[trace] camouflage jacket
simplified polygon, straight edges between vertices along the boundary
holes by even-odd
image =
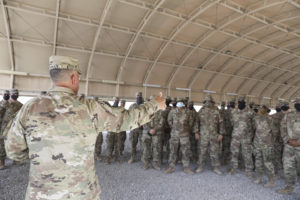
[[[129,110],[132,109],[140,108],[138,107],[140,106],[136,103],[135,103],[131,105],[130,104]],[[143,130],[143,126],[141,125],[140,125],[134,129],[138,129]],[[141,105],[143,105],[142,103]],[[131,128],[130,130],[132,130]],[[152,115],[152,117],[153,117],[153,116]]]
[[[169,124],[167,123],[168,117],[169,112],[172,110],[172,106],[171,108],[170,106],[166,108],[163,112],[164,122],[165,120],[164,127],[164,131],[166,131],[170,130]]]
[[[252,138],[252,134],[253,130],[252,125],[252,116],[246,109],[242,110],[238,109],[234,109],[231,113],[231,122],[233,129],[232,136],[240,137],[240,136]]]
[[[7,108],[8,108],[9,102],[5,100],[1,100],[3,101],[0,101],[0,136],[2,135],[1,128],[1,126],[3,119],[5,113]]]
[[[291,113],[285,114],[281,122],[281,127],[280,127],[282,139],[283,139],[284,143],[288,143],[289,140],[293,139],[297,140],[300,145],[300,112],[294,111],[292,111]],[[299,148],[300,148],[300,147],[296,147]]]
[[[225,132],[223,120],[220,114],[220,111],[215,109],[216,108],[210,108],[206,106],[203,106],[198,113],[197,124],[197,133],[200,133],[201,137],[208,137],[217,138],[218,135],[221,134],[223,135]]]
[[[194,108],[191,110],[188,109],[188,112],[190,116],[190,120],[194,121],[193,122],[193,125],[195,126],[191,127],[191,132],[195,133],[196,130],[194,129],[198,129],[197,128],[198,114],[196,110]]]
[[[6,109],[1,125],[1,133],[0,135],[2,135],[6,127],[11,120],[16,116],[18,112],[21,108],[24,105],[18,101],[12,102],[13,101],[9,101],[8,106]]]
[[[163,134],[161,133],[165,130],[164,129],[165,120],[163,116],[163,111],[161,110],[157,112],[154,115],[154,116],[150,122],[144,125],[143,126],[143,131],[149,132],[151,130],[149,129],[154,129],[157,135],[158,134]]]
[[[97,132],[109,131],[118,132],[133,129],[150,121],[152,114],[158,110],[158,104],[154,101],[147,103],[135,109],[131,109],[127,111],[122,108],[113,108],[102,102],[97,102],[91,99],[85,99],[81,102],[71,89],[61,87],[55,87],[49,91],[47,95],[34,98],[24,105],[18,114],[13,123],[6,138],[5,145],[8,157],[17,161],[23,161],[30,158],[30,162],[29,182],[25,199],[76,199],[93,200],[100,199],[100,187],[94,166],[94,151],[97,134]]]
[[[190,133],[194,126],[194,123],[187,109],[183,108],[185,109],[180,110],[177,108],[171,109],[168,116],[168,123],[171,129],[171,137],[189,137]]]
[[[264,116],[256,115],[253,120],[253,130],[255,131],[254,142],[255,143],[260,145],[258,146],[264,147],[273,146],[274,143],[273,142],[271,130],[271,121],[269,117],[268,116]]]
[[[231,135],[232,133],[233,127],[231,121],[232,110],[230,109],[226,109],[228,110],[225,110],[224,116],[224,120],[225,134],[227,135]]]
[[[276,113],[272,115],[271,116],[271,127],[273,138],[275,142],[281,142],[279,143],[283,142],[282,139],[280,132],[280,127],[281,121],[284,116],[284,113],[283,112],[279,112],[277,113]]]

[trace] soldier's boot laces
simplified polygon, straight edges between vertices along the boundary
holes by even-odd
[[[4,159],[0,161],[0,170],[4,169],[5,167],[5,160]]]
[[[257,178],[252,182],[256,184],[261,184],[262,182],[262,174],[260,173],[258,173]]]
[[[106,164],[111,164],[111,159],[112,158],[108,157],[106,159]]]
[[[215,173],[219,175],[222,175],[223,174],[218,167],[215,167],[213,171]]]
[[[184,172],[191,175],[195,173],[188,167],[184,167]]]
[[[234,175],[236,172],[237,171],[233,168],[229,170],[229,174]]]
[[[268,182],[264,185],[264,187],[271,188],[273,188],[275,186],[274,177],[269,177],[269,178]]]
[[[132,155],[128,162],[130,164],[134,163],[135,161],[134,155],[133,157]]]
[[[277,190],[278,193],[283,194],[294,194],[295,192],[294,191],[294,187],[292,186],[286,186],[285,188]]]
[[[161,169],[158,163],[159,162],[154,162],[152,166],[153,166],[154,169],[159,170]]]
[[[252,178],[254,178],[253,174],[250,172],[246,172],[247,177]]]
[[[203,172],[204,168],[203,170],[203,166],[199,166],[196,170],[196,173],[200,173]]]
[[[167,174],[173,173],[174,172],[174,168],[173,167],[169,167],[165,172]]]

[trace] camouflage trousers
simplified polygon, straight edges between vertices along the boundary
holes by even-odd
[[[169,129],[165,129],[163,134],[162,137],[162,148],[166,147],[164,148],[166,148],[166,153],[168,159],[170,151],[169,141],[171,136],[170,135],[171,130]]]
[[[101,156],[102,148],[103,140],[103,136],[102,132],[100,132],[97,137],[95,147],[95,156],[99,157]]]
[[[107,157],[110,158],[112,157],[113,151],[116,158],[117,156],[117,159],[120,155],[121,138],[121,134],[119,133],[112,132],[108,132],[107,137],[106,135],[107,152]]]
[[[195,138],[195,133],[191,133],[190,135],[191,151],[191,160],[197,161],[198,159],[198,154],[199,156],[198,151],[198,142]]]
[[[142,135],[142,129],[138,128],[133,130],[130,132],[130,136],[129,140],[130,138],[131,148],[131,156],[136,157],[137,153],[137,146],[139,139]]]
[[[199,166],[204,166],[204,162],[206,161],[207,152],[209,152],[210,160],[211,158],[211,163],[213,167],[219,167],[220,165],[219,155],[220,151],[220,144],[217,140],[217,136],[213,139],[210,138],[206,136],[201,136],[201,140],[198,141],[198,148],[200,153],[199,155],[198,162]]]
[[[229,162],[230,162],[231,153],[230,149],[231,141],[231,135],[225,135],[223,136],[222,145],[222,150],[221,157],[223,161],[224,164],[228,163]]]
[[[0,139],[0,160],[4,160],[6,157],[6,153],[5,148],[4,139]]]
[[[284,146],[282,142],[275,142],[274,147],[273,159],[273,163],[275,168],[275,171],[276,173],[282,169],[283,169],[283,160],[282,162],[283,156],[283,146]]]
[[[294,186],[296,182],[297,172],[297,163],[299,163],[300,161],[300,147],[293,147],[287,144],[284,145],[283,160],[283,165],[285,180],[286,184],[290,186]]]
[[[255,168],[256,172],[261,173],[263,173],[265,167],[266,172],[269,177],[274,177],[275,173],[273,162],[273,147],[267,147],[261,146],[258,144],[254,144],[254,148],[253,152],[255,157]]]
[[[125,147],[125,143],[127,136],[126,131],[122,131],[124,132],[120,132],[121,141],[120,148],[120,154],[123,154]]]
[[[161,164],[162,145],[162,139],[163,133],[161,132],[157,132],[155,135],[151,136],[149,135],[147,131],[144,130],[143,132],[142,139],[143,148],[142,161],[145,163],[150,163],[151,157],[152,154],[153,162],[158,162],[156,163]]]
[[[188,137],[171,136],[170,141],[170,149],[169,162],[169,166],[171,167],[175,167],[179,145],[182,153],[182,162],[184,167],[188,167],[190,163],[190,138],[187,136]]]
[[[252,145],[251,138],[247,137],[249,138],[235,137],[233,135],[231,143],[231,148],[230,146],[232,156],[231,160],[232,168],[236,169],[238,168],[239,158],[240,148],[241,150],[241,152],[243,160],[245,164],[246,172],[250,172],[253,171],[253,166],[252,149]]]

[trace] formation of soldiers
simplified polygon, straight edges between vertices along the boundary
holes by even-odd
[[[184,172],[188,174],[200,173],[204,171],[207,156],[208,154],[214,172],[219,175],[225,173],[220,170],[220,166],[230,164],[229,174],[235,174],[239,166],[244,165],[246,174],[250,179],[254,178],[253,172],[254,168],[257,173],[254,183],[261,184],[264,171],[268,177],[268,182],[263,186],[268,187],[274,187],[274,179],[283,168],[287,186],[277,192],[288,194],[293,193],[297,175],[297,162],[300,158],[300,97],[294,100],[295,109],[291,111],[288,102],[280,102],[276,107],[276,114],[269,115],[270,110],[266,104],[256,105],[251,102],[247,107],[244,95],[239,97],[236,105],[235,99],[230,100],[227,104],[227,110],[225,102],[221,102],[221,110],[217,107],[214,100],[210,95],[206,95],[201,109],[197,112],[194,107],[194,103],[187,98],[177,99],[166,98],[166,109],[155,113],[150,122],[131,131],[129,140],[131,149],[129,163],[137,162],[137,144],[141,143],[142,160],[145,171],[151,167],[160,171],[164,158],[168,158],[168,167],[165,173],[173,173],[176,163],[182,163],[184,167]],[[4,169],[6,155],[4,145],[3,135],[8,124],[16,115],[22,106],[18,100],[18,90],[4,91],[3,99],[0,103],[0,123],[1,127],[0,142],[0,156],[1,162],[0,169]],[[107,148],[106,163],[110,165],[113,157],[115,162],[120,162],[119,158],[123,155],[126,138],[126,132],[108,132],[106,139]],[[103,135],[100,131],[96,139],[95,154],[96,160],[101,160],[101,155],[103,140]],[[137,108],[144,103],[143,94],[139,91],[136,95],[136,101],[129,109]],[[126,101],[116,97],[112,106],[125,110]],[[198,166],[194,171],[190,169],[190,162],[197,162]],[[83,102],[85,98],[83,94],[80,98]],[[40,94],[45,96],[45,91]],[[152,101],[152,95],[148,101]]]

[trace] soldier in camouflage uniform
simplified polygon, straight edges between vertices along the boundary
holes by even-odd
[[[262,105],[259,109],[259,110],[258,114],[254,116],[253,123],[253,128],[255,132],[254,141],[253,140],[254,147],[255,165],[255,169],[257,173],[257,179],[253,182],[257,184],[263,183],[262,182],[262,175],[265,167],[268,178],[269,179],[267,184],[265,184],[265,187],[274,187],[274,178],[275,174],[273,162],[273,140],[271,130],[271,121],[268,115],[267,111],[268,109],[266,105]]]
[[[272,136],[274,144],[274,154],[273,162],[275,169],[275,173],[278,174],[281,169],[283,169],[282,159],[283,151],[283,142],[280,131],[280,125],[281,121],[284,116],[283,112],[281,110],[281,105],[279,104],[277,104],[275,110],[276,108],[276,113],[272,115],[271,116],[271,124]]]
[[[294,187],[296,182],[297,174],[297,163],[300,162],[300,97],[295,97],[294,104],[295,110],[288,113],[284,115],[284,117],[281,122],[281,135],[284,143],[283,162],[283,166],[285,178],[286,187],[277,191],[280,193],[285,194],[290,194],[294,193]]]
[[[130,136],[131,150],[131,156],[128,162],[130,164],[134,162],[135,162],[137,154],[137,145],[140,138],[142,134],[143,128],[141,125],[140,127],[139,127],[135,129],[130,131]],[[136,103],[132,104],[129,109],[137,108],[144,103],[144,100],[142,96],[142,92],[137,92],[136,95]]]
[[[125,142],[127,137],[126,131],[122,131],[121,133],[120,131],[120,137],[121,141],[120,148],[120,156],[122,156],[124,151],[125,146]],[[124,109],[125,111],[125,108],[126,100],[121,100],[120,105],[120,107]]]
[[[121,139],[121,135],[120,133],[112,132],[108,132],[106,136],[107,154],[106,160],[106,164],[110,164],[111,162],[111,158],[114,151],[114,156],[115,162],[120,162],[119,158],[120,154]],[[119,107],[119,98],[117,97],[114,98],[114,103],[112,107],[116,108]]]
[[[160,170],[161,161],[162,147],[162,140],[164,128],[165,120],[163,116],[163,111],[158,111],[158,112],[154,114],[154,116],[150,122],[144,125],[143,126],[143,133],[142,137],[143,151],[142,160],[144,164],[144,169],[149,169],[151,160],[151,156],[152,154],[153,161],[152,165],[154,169],[159,170]],[[151,95],[150,100],[151,100],[155,97]]]
[[[99,200],[101,191],[94,165],[94,150],[96,138],[99,132],[106,130],[116,132],[132,129],[149,122],[153,114],[160,109],[165,109],[165,104],[164,99],[158,96],[152,101],[140,106],[140,109],[132,109],[124,112],[124,110],[119,108],[112,108],[101,101],[97,102],[92,99],[86,99],[81,102],[76,94],[79,89],[79,77],[80,71],[78,65],[78,61],[72,58],[63,56],[52,56],[50,59],[50,76],[52,81],[53,87],[45,96],[39,96],[31,100],[24,105],[14,120],[5,140],[5,146],[8,157],[14,160],[23,161],[30,159],[30,164],[29,181],[26,196],[26,200],[44,199],[72,199]],[[62,87],[58,85],[65,85]]]
[[[101,132],[100,131],[96,139],[95,148],[95,159],[100,161],[102,160],[101,157],[102,150],[103,138],[103,133]],[[97,97],[92,98],[97,102],[99,101],[99,98]]]
[[[191,149],[191,160],[193,161],[197,161],[198,159],[198,151],[197,147],[198,147],[197,141],[195,137],[195,132],[192,128],[194,127],[191,127],[190,137]],[[194,103],[195,102],[191,101],[188,104],[188,109],[191,116],[191,120],[196,122],[197,120],[197,112],[194,107]]]
[[[8,90],[5,90],[3,94],[3,99],[0,103],[0,132],[1,130],[1,126],[5,112],[9,105],[9,102],[10,94]],[[5,168],[5,162],[6,154],[4,145],[4,141],[3,136],[1,131],[0,134],[0,170]]]
[[[191,119],[191,114],[190,116],[187,109],[186,109],[182,99],[180,99],[177,103],[177,108],[171,110],[168,116],[168,123],[171,128],[170,149],[169,164],[169,168],[164,172],[167,173],[173,173],[177,156],[179,146],[180,144],[182,155],[182,162],[184,166],[184,172],[188,174],[192,174],[195,173],[191,171],[189,167],[190,161],[190,141],[189,137],[190,131],[190,127],[194,126],[193,122]]]
[[[172,102],[171,97],[167,96],[166,99],[166,108],[163,112],[163,117],[165,122],[164,125],[164,133],[162,137],[162,145],[163,150],[165,146],[166,151],[166,156],[168,159],[169,153],[169,144],[170,134],[171,130],[167,122],[168,115],[171,110],[173,107],[170,106],[171,102]],[[164,156],[162,151],[162,154],[161,163],[163,163],[163,158]]]
[[[199,157],[198,167],[195,172],[199,173],[202,172],[206,160],[206,156],[209,149],[209,154],[211,159],[211,163],[214,169],[213,170],[215,173],[220,175],[223,173],[219,170],[220,164],[219,156],[220,152],[220,142],[222,141],[223,135],[225,131],[224,128],[223,119],[220,114],[220,111],[215,109],[213,106],[214,99],[210,95],[206,95],[204,105],[198,113],[197,121],[198,119],[197,125],[196,138],[198,141],[201,137],[198,147],[200,152]]]
[[[253,178],[253,174],[252,173],[253,169],[252,150],[252,118],[251,114],[247,111],[246,106],[245,98],[246,97],[242,96],[238,98],[238,109],[233,110],[231,114],[231,121],[233,128],[231,146],[231,150],[232,156],[231,161],[232,167],[230,171],[230,174],[234,174],[236,171],[238,167],[238,160],[239,154],[241,149],[243,159],[245,163],[246,173],[249,178]]]

